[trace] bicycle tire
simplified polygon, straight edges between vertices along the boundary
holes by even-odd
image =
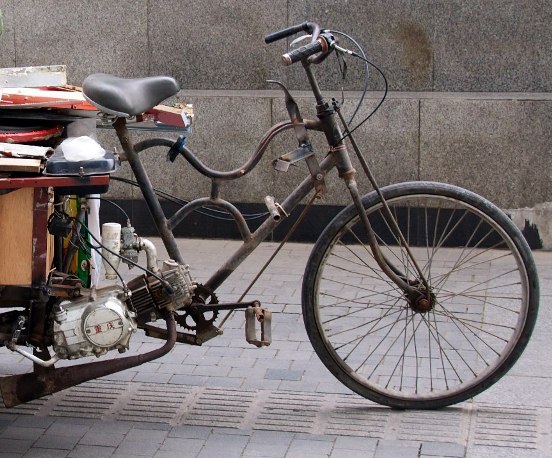
[[[452,185],[428,182],[410,182],[387,186],[381,190],[435,296],[431,310],[422,312],[414,310],[400,289],[387,278],[376,263],[363,235],[365,231],[354,206],[345,207],[327,226],[315,244],[306,267],[302,290],[302,307],[306,331],[317,355],[333,375],[354,392],[377,403],[400,409],[434,409],[464,401],[482,392],[505,375],[522,353],[531,335],[537,316],[539,295],[538,276],[531,252],[521,233],[503,212],[484,198]],[[384,255],[412,279],[415,271],[397,237],[381,217],[382,204],[378,195],[374,191],[361,199]]]

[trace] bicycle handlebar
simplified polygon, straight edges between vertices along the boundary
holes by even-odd
[[[284,54],[282,57],[284,65],[290,65],[296,62],[305,60],[316,54],[320,54],[320,56],[311,58],[309,62],[314,63],[318,63],[325,59],[326,55],[330,52],[335,41],[334,36],[326,31],[322,34],[320,27],[317,23],[308,21],[266,35],[264,40],[267,44],[287,37],[302,31],[311,34],[311,42],[305,45]]]
[[[329,49],[329,45],[326,39],[322,36],[314,42],[303,46],[289,52],[283,55],[282,58],[285,65],[290,65],[296,62],[307,58],[311,56],[320,52],[327,53]]]
[[[315,23],[306,21],[301,24],[298,24],[266,35],[264,39],[266,44],[268,44],[295,34],[302,31],[313,34],[313,37],[317,38],[320,30],[320,27]]]

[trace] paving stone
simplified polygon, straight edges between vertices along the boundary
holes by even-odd
[[[124,441],[120,446],[116,448],[115,453],[116,456],[120,455],[139,456],[147,456],[151,457],[159,450],[160,444],[152,442],[141,440],[143,441]]]
[[[172,384],[176,384],[196,386],[203,386],[207,381],[209,377],[203,376],[197,376],[185,374],[176,374],[171,377],[169,382]]]
[[[143,424],[141,428],[134,428],[128,432],[124,439],[124,443],[131,442],[137,443],[142,442],[146,440],[149,442],[159,444],[163,443],[168,434],[168,431],[158,430],[151,430]],[[148,438],[144,437],[147,431],[147,437]]]
[[[221,357],[218,363],[223,363],[226,359],[231,358],[239,358],[243,352],[243,350],[239,348],[214,347],[213,347],[210,347],[205,355],[208,357]],[[225,333],[224,338],[228,337],[227,333]]]
[[[79,441],[79,445],[92,446],[106,447],[110,447],[114,448],[121,444],[121,443],[125,437],[125,434],[119,433],[109,433],[105,431],[94,431],[96,430],[87,432]]]
[[[195,451],[189,451],[186,449],[182,450],[176,451],[165,451],[161,450],[157,452],[154,456],[154,458],[196,458],[199,454]]]
[[[180,363],[162,363],[158,371],[159,374],[173,374],[171,375],[180,374],[191,374],[196,366],[185,365]]]
[[[209,376],[203,386],[210,387],[215,387],[230,388],[228,389],[235,388],[241,388],[243,381],[241,378]]]
[[[369,452],[361,450],[353,449],[334,449],[329,456],[332,458],[365,458],[372,457],[373,452]]]
[[[465,446],[461,444],[456,443],[436,442],[423,442],[420,453],[424,456],[454,457],[465,457]]]
[[[327,456],[330,454],[333,447],[333,442],[326,441],[322,441],[311,439],[293,439],[290,444],[288,454],[290,455],[299,454],[303,454],[306,456],[310,455]]]
[[[178,438],[173,437],[169,437],[164,440],[158,452],[175,451],[185,451],[189,454],[198,453],[206,442],[202,439]]]
[[[224,456],[230,458],[236,458],[241,457],[248,441],[248,437],[239,435],[217,434],[212,434],[200,452],[197,458],[210,458],[216,456]]]
[[[55,434],[49,434],[47,433],[42,436],[35,442],[34,441],[33,447],[46,449],[50,449],[71,450],[75,447],[80,440],[81,436],[71,436]]]
[[[114,453],[116,449],[115,447],[111,447],[94,445],[87,445],[79,444],[66,456],[73,458],[106,458],[111,457]]]
[[[36,442],[33,440],[28,440],[6,439],[2,439],[2,452],[11,454],[9,453],[15,454],[20,453],[24,453]]]
[[[184,425],[182,426],[176,426],[172,428],[169,432],[167,437],[183,438],[200,439],[206,439],[210,435],[212,431],[212,427],[196,426],[190,426]]]
[[[0,432],[0,440],[10,439],[25,440],[35,440],[39,437],[45,432],[45,428],[33,428],[29,427],[25,428],[19,426],[9,425]]]
[[[157,383],[166,383],[170,381],[173,375],[173,374],[169,373],[151,372],[139,372],[134,376],[133,380],[134,382]]]
[[[14,426],[24,427],[39,428],[43,428],[45,429],[52,425],[56,421],[56,417],[47,417],[31,416],[23,415],[18,417],[17,417],[13,423]]]
[[[241,370],[246,369],[246,370],[253,367],[255,360],[244,360],[238,357],[225,357],[221,359],[218,365],[223,367],[240,368]]]
[[[318,382],[314,380],[304,380],[296,381],[282,380],[279,385],[279,390],[290,391],[294,391],[311,392],[313,393],[317,391],[318,386]]]
[[[137,371],[127,370],[126,371],[120,372],[102,377],[102,380],[121,381],[132,381],[135,376],[136,376]]]
[[[285,444],[289,445],[294,437],[295,434],[281,431],[258,431],[258,430],[251,433],[249,444],[255,443],[268,444]]]
[[[249,443],[245,448],[243,453],[243,457],[252,458],[262,457],[265,458],[278,458],[286,456],[286,452],[288,451],[289,444],[269,444],[253,443]]]
[[[230,371],[230,367],[225,367],[218,364],[214,366],[209,365],[203,366],[196,366],[193,372],[193,375],[207,376],[212,377],[210,376],[224,377],[228,375]]]
[[[374,458],[394,458],[398,457],[405,458],[417,458],[419,455],[420,446],[403,445],[396,442],[383,441],[379,441],[379,442],[374,455]]]
[[[111,434],[122,434],[124,435],[130,431],[134,426],[133,422],[125,421],[97,421],[94,425],[90,432],[107,432]]]
[[[366,452],[373,451],[376,449],[378,443],[378,439],[360,437],[342,436],[338,436],[335,441],[335,450],[341,449],[356,450],[362,450]]]
[[[78,419],[76,419],[75,423],[70,423],[63,419],[60,419],[53,424],[47,429],[45,433],[46,435],[65,436],[76,437],[79,439],[90,430],[91,423],[85,424],[87,425],[78,424]]]
[[[249,390],[256,390],[260,389],[267,390],[277,390],[280,384],[280,380],[266,380],[255,378],[246,378],[240,386],[240,389]]]
[[[33,448],[23,455],[21,455],[25,458],[53,458],[64,457],[69,456],[69,451],[60,449],[56,450],[57,449],[49,449]]]
[[[287,370],[291,368],[293,360],[287,360],[279,357],[271,360],[269,359],[260,359],[254,360],[254,365],[252,366],[256,369],[269,369],[267,368],[276,369],[282,369]]]
[[[267,369],[264,378],[272,380],[280,380],[299,381],[303,379],[304,371],[291,370],[275,369]]]
[[[543,453],[537,450],[528,450],[517,448],[481,446],[468,447],[465,457],[490,458],[551,458],[552,454],[548,453]],[[425,457],[425,454],[420,456]]]
[[[213,427],[212,432],[212,438],[218,438],[218,436],[229,436],[227,435],[250,437],[252,433],[251,429],[246,429],[226,427]]]
[[[220,361],[222,357],[220,356],[196,355],[189,355],[184,361],[184,365],[191,365],[198,366],[196,365],[209,366],[216,366]]]
[[[133,430],[137,431],[137,434],[144,434],[144,431],[148,432],[149,431],[158,431],[161,433],[156,433],[159,437],[163,437],[162,432],[166,434],[171,430],[171,426],[167,424],[163,423],[151,423],[136,421],[133,426]]]

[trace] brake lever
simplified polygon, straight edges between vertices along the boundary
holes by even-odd
[[[290,48],[304,40],[312,38],[312,35],[310,34],[306,34],[296,38],[291,42],[289,46]]]

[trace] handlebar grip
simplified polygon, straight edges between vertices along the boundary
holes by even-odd
[[[269,34],[265,36],[264,41],[268,44],[295,34],[302,31],[308,32],[312,32],[311,26],[309,22],[304,22],[301,24],[295,25]]]
[[[307,58],[312,55],[316,54],[320,52],[327,52],[329,48],[327,41],[321,37],[316,41],[291,51],[283,55],[282,58],[285,65],[290,65],[296,62]]]

